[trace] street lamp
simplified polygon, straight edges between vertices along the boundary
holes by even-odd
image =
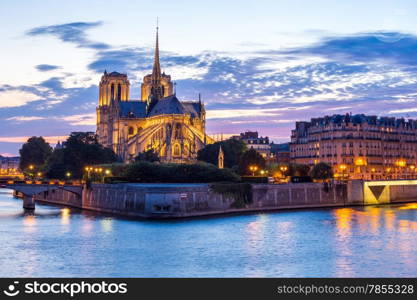
[[[252,173],[252,176],[255,176],[255,173],[258,169],[259,168],[255,165],[251,165],[249,168],[249,169]]]
[[[342,164],[340,165],[339,166],[339,170],[341,171],[342,175],[342,179],[345,179],[345,170],[347,169],[347,165],[346,164]]]
[[[90,172],[93,171],[93,167],[91,167],[87,166],[88,167],[85,167],[86,172],[87,170],[87,177],[89,180],[90,176]]]

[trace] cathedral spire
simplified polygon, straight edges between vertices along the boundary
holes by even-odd
[[[152,73],[153,80],[158,81],[160,80],[161,76],[161,72],[159,54],[159,36],[158,32],[159,28],[158,24],[158,20],[157,19],[156,36],[156,42],[154,56],[153,70]]]

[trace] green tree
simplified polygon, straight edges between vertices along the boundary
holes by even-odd
[[[240,159],[239,166],[239,173],[242,175],[249,175],[253,174],[249,167],[251,166],[255,166],[260,170],[265,168],[266,162],[262,155],[258,153],[255,149],[249,149],[248,151],[244,152]]]
[[[155,150],[151,149],[149,150],[148,150],[138,154],[135,159],[136,162],[141,161],[153,162],[157,162],[161,160],[159,159],[158,155],[153,151]]]
[[[116,176],[122,176],[130,182],[161,182],[180,183],[187,182],[185,183],[194,182],[238,182],[241,178],[229,169],[220,169],[211,164],[200,162],[193,164],[164,164],[152,163],[144,161],[128,164],[126,169],[118,169],[121,171],[118,175],[115,171]]]
[[[197,155],[197,159],[217,166],[218,162],[218,157],[220,146],[221,146],[224,153],[224,166],[227,168],[233,168],[239,165],[240,158],[247,149],[246,145],[243,141],[232,139],[227,140],[213,143],[208,145],[202,149],[198,151]]]
[[[118,158],[112,149],[103,147],[97,140],[97,136],[91,132],[73,132],[64,144],[64,149],[56,149],[47,164],[46,171],[47,176],[51,178],[65,178],[65,173],[70,172],[72,178],[82,178],[85,166],[90,165],[95,165],[116,162]]]
[[[34,165],[34,169],[38,170],[42,168],[51,154],[52,150],[51,146],[45,141],[43,137],[38,137],[34,136],[29,138],[19,151],[20,155],[20,164],[19,166],[22,171],[24,171],[28,169],[30,165]]]
[[[333,171],[331,166],[325,163],[322,162],[317,164],[311,169],[310,176],[314,179],[324,180],[329,179],[333,177]]]

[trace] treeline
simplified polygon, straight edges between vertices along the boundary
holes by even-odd
[[[220,169],[212,164],[203,162],[199,162],[192,164],[163,164],[145,161],[139,161],[129,164],[118,163],[101,165],[102,168],[111,170],[112,177],[108,177],[107,181],[112,183],[125,181],[130,182],[149,183],[153,182],[160,183],[196,183],[219,182],[239,182],[241,177],[229,169]]]
[[[45,141],[43,137],[30,137],[20,150],[20,168],[27,176],[34,177],[43,177],[57,179],[79,179],[83,177],[84,167],[88,165],[93,165],[116,162],[118,160],[116,154],[110,149],[104,147],[98,143],[97,136],[91,132],[73,132],[64,143],[65,147],[54,149]]]
[[[150,150],[138,154],[133,163],[129,164],[122,163],[112,149],[106,148],[99,144],[96,134],[89,132],[73,132],[61,147],[53,149],[42,137],[31,137],[22,147],[20,151],[21,158],[20,163],[21,170],[28,176],[34,178],[67,179],[80,179],[86,176],[85,166],[103,166],[103,170],[112,170],[107,174],[89,174],[91,178],[103,180],[103,176],[117,178],[133,182],[214,182],[223,181],[236,182],[240,180],[240,176],[271,176],[276,177],[277,173],[280,177],[290,176],[310,176],[315,179],[327,179],[333,177],[332,168],[328,164],[320,163],[311,168],[307,165],[289,164],[285,166],[269,163],[254,149],[248,149],[244,142],[232,139],[213,143],[200,150],[197,155],[198,162],[193,164],[173,164],[161,163],[157,154]],[[224,169],[217,169],[220,146],[224,153]],[[257,166],[255,172],[253,166]]]

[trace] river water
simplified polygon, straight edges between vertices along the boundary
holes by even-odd
[[[178,221],[141,221],[93,213],[70,208],[38,204],[34,214],[25,214],[22,208],[22,200],[13,198],[10,190],[0,189],[0,277],[398,277],[417,276],[417,203],[391,206],[373,206],[349,208],[283,211],[274,213],[232,216]]]

